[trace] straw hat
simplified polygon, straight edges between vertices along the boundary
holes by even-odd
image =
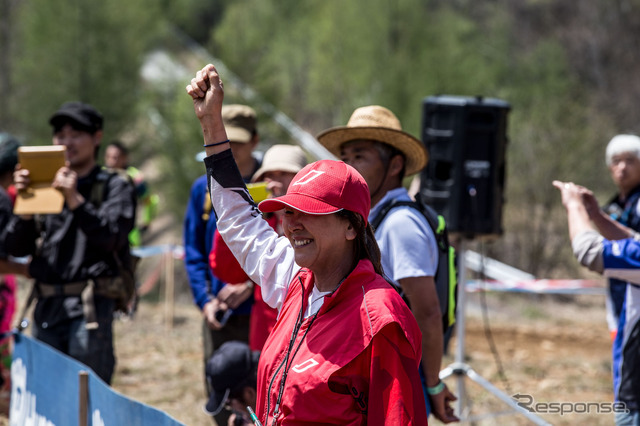
[[[406,158],[406,175],[412,175],[423,169],[427,165],[428,155],[426,149],[420,140],[403,131],[400,122],[394,114],[386,108],[375,105],[357,108],[351,116],[346,126],[335,127],[321,132],[317,137],[318,141],[331,152],[339,157],[341,147],[344,143],[354,140],[373,140],[390,145],[402,152]]]

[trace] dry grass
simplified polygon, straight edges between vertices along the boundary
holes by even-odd
[[[142,303],[134,319],[129,321],[119,321],[115,323],[116,345],[118,360],[113,386],[118,391],[137,400],[158,408],[188,425],[210,425],[214,424],[202,410],[205,400],[201,337],[201,319],[199,311],[195,306],[185,302],[174,306],[174,319],[172,324],[167,321],[168,311],[163,303]]]

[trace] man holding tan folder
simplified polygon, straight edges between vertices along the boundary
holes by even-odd
[[[115,365],[112,329],[115,300],[103,290],[118,283],[130,261],[128,235],[134,225],[136,206],[136,195],[131,182],[124,176],[101,168],[96,161],[102,137],[103,117],[93,106],[78,102],[67,102],[49,120],[53,128],[53,145],[64,147],[66,163],[56,170],[49,186],[62,195],[63,202],[59,212],[51,212],[51,201],[37,202],[37,194],[31,178],[36,172],[20,165],[14,175],[15,184],[18,194],[15,217],[9,222],[5,242],[7,251],[13,256],[30,256],[29,273],[35,280],[33,296],[37,301],[34,312],[33,336],[91,367],[105,382],[110,383]],[[20,208],[21,196],[25,204],[28,208]]]

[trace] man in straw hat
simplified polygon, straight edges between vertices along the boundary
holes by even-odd
[[[449,404],[456,399],[439,378],[443,348],[443,336],[441,326],[441,313],[434,279],[438,262],[438,254],[435,237],[428,223],[422,214],[414,208],[403,206],[392,209],[376,229],[375,236],[382,254],[382,265],[388,280],[401,289],[411,307],[423,336],[421,374],[427,407],[441,422],[448,423],[458,420]],[[374,105],[359,108],[354,111],[346,126],[335,127],[324,131],[317,136],[318,141],[331,152],[353,167],[364,177],[369,188],[372,207],[368,218],[372,222],[388,203],[394,200],[410,201],[410,196],[402,184],[404,177],[418,172],[426,166],[428,156],[426,150],[420,141],[402,130],[401,124],[395,115],[386,108]]]

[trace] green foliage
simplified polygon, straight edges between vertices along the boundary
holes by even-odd
[[[434,93],[479,94],[492,93],[497,85],[497,69],[491,62],[499,58],[501,50],[483,45],[480,27],[471,20],[448,9],[429,8],[416,1],[392,2],[385,0],[339,2],[335,1],[319,1],[283,6],[281,2],[246,0],[230,4],[224,19],[213,34],[212,45],[219,56],[255,89],[301,122],[310,122],[317,132],[328,126],[343,123],[357,106],[376,103],[389,107],[396,113],[409,131],[415,134],[419,133],[421,101],[423,97]],[[296,19],[286,20],[291,14],[296,14]],[[244,31],[236,31],[240,25]]]
[[[576,180],[589,187],[607,173],[593,173],[593,162],[584,160],[593,156],[593,145],[586,143],[590,138],[588,111],[582,106],[588,102],[587,94],[581,93],[577,80],[570,73],[562,48],[553,40],[543,40],[534,49],[521,56],[519,65],[512,68],[510,78],[511,84],[505,93],[512,105],[508,163],[505,223],[514,245],[504,245],[498,254],[507,263],[516,264],[532,273],[544,276],[563,264],[573,261],[567,255],[566,219],[550,220],[553,210],[559,206],[559,193],[550,185],[553,179]]]
[[[156,158],[156,166],[162,172],[155,185],[162,188],[165,196],[170,201],[167,207],[174,216],[182,220],[189,197],[189,189],[195,179],[205,173],[204,164],[195,160],[196,154],[202,150],[202,135],[199,124],[193,111],[193,103],[184,91],[184,85],[175,84],[171,94],[153,97],[149,106],[154,112],[151,116],[151,122],[156,131],[152,150],[163,154]]]
[[[211,29],[223,18],[224,2],[219,0],[210,1],[192,0],[162,0],[161,4],[162,14],[170,19],[171,23],[195,40],[200,43],[205,43],[209,36]]]
[[[158,32],[158,15],[154,0],[143,0],[133,3],[123,0],[100,0],[65,1],[32,0],[21,4],[16,13],[20,26],[16,28],[16,43],[20,54],[14,58],[12,72],[14,85],[19,88],[14,94],[16,126],[25,133],[29,142],[44,144],[50,139],[50,129],[47,122],[51,113],[65,101],[80,100],[92,104],[104,114],[106,137],[110,138],[120,133],[131,119],[138,95],[139,82],[138,77],[143,55]]]

